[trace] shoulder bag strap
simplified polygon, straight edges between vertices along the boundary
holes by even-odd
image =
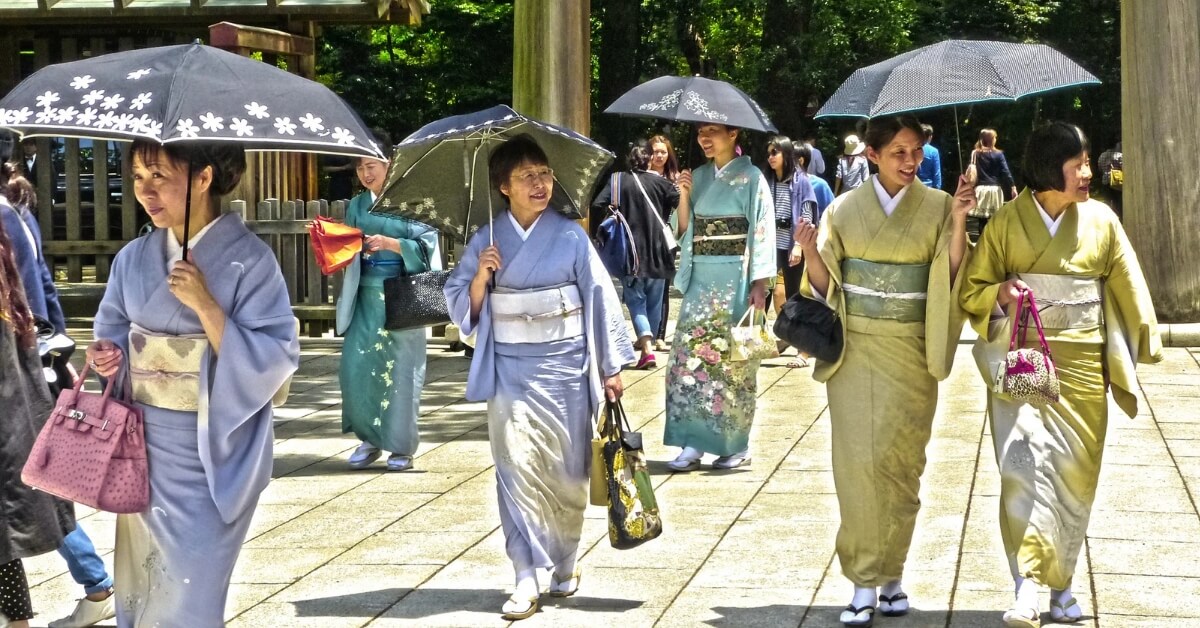
[[[634,173],[633,177],[646,202],[649,207],[651,213],[659,224],[663,231],[664,236],[667,240],[668,248],[673,249],[679,245],[671,229],[662,218],[657,206],[651,199],[636,173]]]

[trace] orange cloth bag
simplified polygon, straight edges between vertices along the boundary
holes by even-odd
[[[363,250],[363,233],[360,229],[346,225],[323,216],[317,216],[309,225],[308,230],[311,237],[314,254],[323,274],[330,275],[350,264]]]

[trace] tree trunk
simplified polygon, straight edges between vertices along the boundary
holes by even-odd
[[[1176,323],[1200,323],[1200,192],[1200,180],[1196,175],[1196,160],[1200,150],[1200,126],[1196,125],[1194,75],[1200,63],[1200,0],[1161,0],[1154,2],[1124,2],[1121,7],[1122,121],[1125,176],[1124,191],[1124,225],[1139,256],[1160,321]]]
[[[590,0],[563,2],[556,0],[515,0],[514,11],[513,105],[518,112],[541,120],[570,128],[587,136],[590,131]]]
[[[765,65],[760,82],[759,102],[770,115],[776,127],[785,135],[790,134],[792,140],[799,141],[808,95],[798,77],[800,70],[807,65],[800,48],[808,28],[808,14],[812,0],[774,0],[766,4],[763,20],[762,45],[765,55]]]
[[[598,53],[598,98],[600,108],[607,107],[624,93],[638,84],[641,67],[641,49],[640,0],[598,0],[601,15],[600,46]],[[621,148],[634,139],[632,135],[633,121],[625,116],[601,115],[596,122],[596,138],[601,144],[613,148],[618,155],[618,163],[622,155]]]

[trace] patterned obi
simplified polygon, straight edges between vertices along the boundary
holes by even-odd
[[[129,336],[129,367],[134,401],[152,406],[173,410],[194,412],[198,410],[199,376],[203,357],[210,344],[204,334],[188,335],[176,335],[162,334],[145,329],[135,324],[131,328]]]
[[[508,344],[543,343],[580,337],[583,333],[583,304],[579,288],[574,284],[564,284],[556,287],[520,291],[498,288],[490,294],[492,333],[496,342]]]
[[[1033,293],[1044,328],[1051,330],[1076,329],[1097,327],[1103,323],[1102,297],[1103,289],[1103,282],[1096,278],[1051,274],[1022,274],[1009,275],[1009,279],[1018,278],[1027,284]]]
[[[906,322],[923,322],[925,317],[930,264],[897,264],[879,263],[853,258],[846,258],[841,265],[843,291],[848,314],[875,319],[889,319]]]
[[[727,217],[696,217],[694,223],[693,240],[693,255],[727,255],[740,256],[745,253],[747,246],[747,238],[749,231],[749,220],[743,216],[729,216]]]

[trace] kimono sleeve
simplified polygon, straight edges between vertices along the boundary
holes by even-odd
[[[1158,333],[1156,316],[1149,291],[1134,250],[1121,226],[1112,220],[1109,227],[1111,231],[1109,261],[1104,281],[1105,359],[1106,373],[1115,402],[1128,416],[1133,417],[1137,414],[1137,380],[1135,371],[1137,363],[1156,363],[1163,359],[1161,338]]]
[[[824,303],[836,312],[845,337],[847,326],[845,305],[841,290],[841,263],[846,254],[841,235],[835,220],[838,210],[845,203],[852,202],[853,195],[844,195],[833,202],[822,215],[818,228],[817,245],[821,259],[828,271],[829,281],[825,295],[815,292],[810,282],[807,263],[801,279],[800,294]],[[837,362],[833,363],[817,360],[813,373],[814,381],[827,382],[840,367],[841,357]]]
[[[584,302],[585,314],[585,331],[588,335],[589,350],[595,352],[596,362],[601,377],[610,377],[619,373],[625,365],[634,361],[635,357],[621,305],[610,275],[604,266],[599,256],[580,228],[576,227],[580,241],[576,258],[576,281]]]
[[[953,235],[952,198],[944,192],[931,190],[927,193],[941,198],[941,206],[944,217],[940,227],[927,287],[925,343],[927,370],[938,381],[944,380],[950,373],[965,316],[961,303],[961,294],[965,279],[963,268],[969,265],[972,253],[968,245],[961,262],[958,274],[952,278],[950,271],[951,240]]]
[[[989,323],[994,316],[1003,316],[1003,312],[997,312],[996,307],[1000,284],[1006,281],[1008,272],[1005,262],[1005,252],[1008,222],[1005,218],[1013,212],[1007,212],[998,216],[983,232],[969,259],[965,259],[961,267],[960,274],[965,280],[960,296],[961,304],[973,329],[984,339],[989,339]]]
[[[774,204],[770,189],[765,178],[755,169],[751,174],[751,181],[749,185],[751,192],[747,209],[748,217],[753,228],[752,240],[749,249],[750,257],[746,282],[774,277],[777,273],[776,266]]]
[[[289,296],[279,267],[269,249],[263,245],[253,247],[257,255],[244,256],[240,262],[244,270],[232,303],[226,305],[226,320],[219,354],[210,353],[201,372],[201,402],[197,420],[199,453],[213,499],[226,522],[232,522],[256,502],[257,496],[269,481],[272,467],[272,398],[298,368],[299,344]],[[253,245],[261,245],[255,238]]]
[[[115,390],[122,390],[128,369],[128,341],[131,325],[125,297],[126,283],[141,280],[131,268],[137,266],[138,259],[144,249],[146,238],[138,238],[117,253],[110,271],[110,276],[93,322],[93,335],[96,340],[108,340],[114,343],[121,351],[124,357],[114,386]]]

